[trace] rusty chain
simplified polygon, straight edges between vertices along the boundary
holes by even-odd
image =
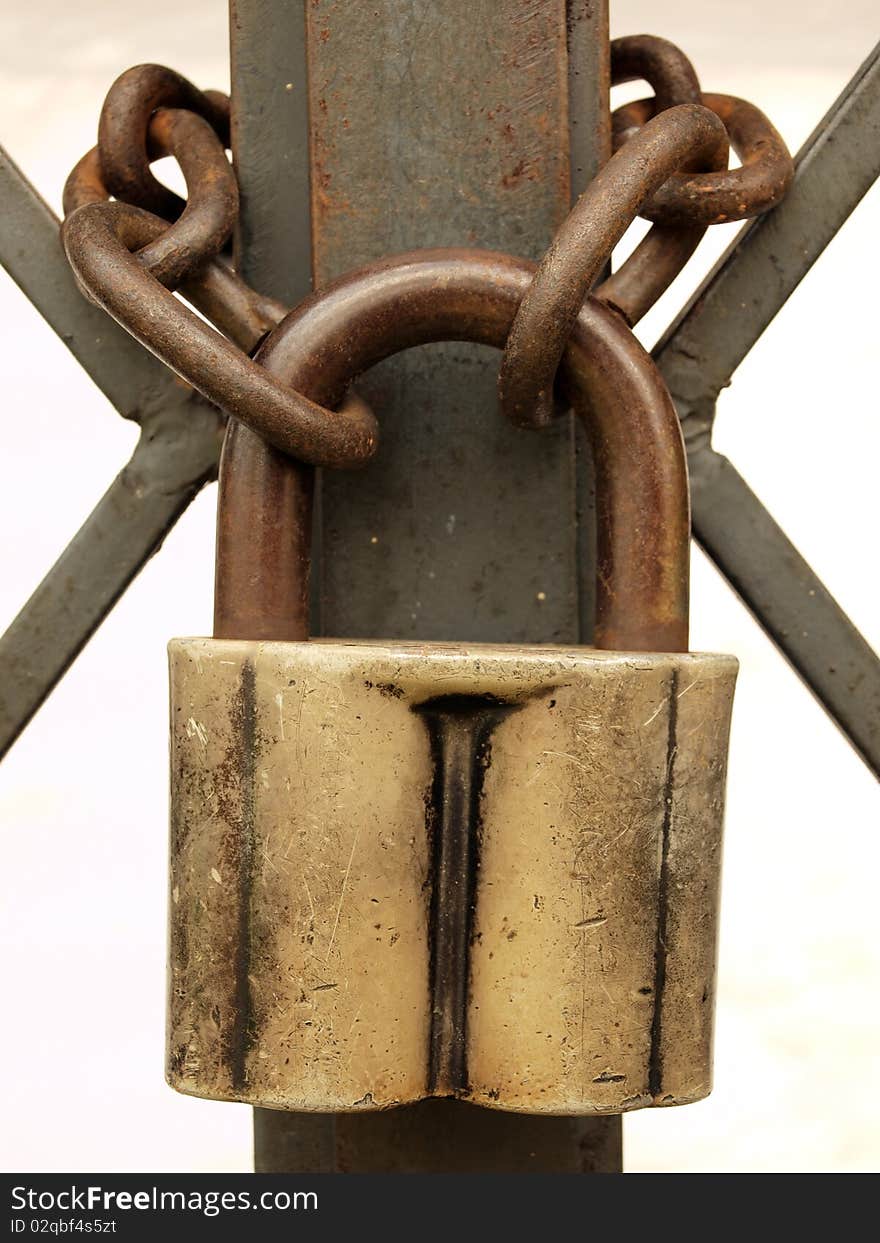
[[[229,102],[220,92],[202,92],[170,69],[147,64],[125,71],[111,87],[101,112],[97,146],[75,165],[65,188],[62,238],[81,290],[187,382],[282,453],[313,466],[349,468],[364,464],[378,448],[376,416],[348,388],[369,360],[341,367],[338,358],[311,359],[311,376],[325,368],[341,379],[325,405],[298,391],[264,364],[305,314],[320,314],[324,292],[313,295],[294,312],[248,287],[235,272],[226,250],[238,213],[238,189],[227,157]],[[757,107],[730,96],[704,94],[687,56],[667,40],[641,35],[612,42],[612,84],[644,79],[655,97],[626,105],[613,113],[614,153],[575,205],[530,280],[517,277],[518,304],[505,321],[499,389],[502,411],[518,425],[540,427],[554,416],[554,381],[587,295],[612,308],[625,327],[634,325],[665,290],[690,257],[709,224],[762,214],[780,201],[791,181],[794,166],[781,138]],[[618,241],[638,213],[653,222],[650,231],[618,271],[597,284]],[[183,201],[155,180],[150,163],[169,154],[178,161],[188,189]],[[448,251],[441,266],[448,280],[458,254],[463,275],[511,262],[524,274],[531,266],[486,252],[484,269],[473,261],[473,252]],[[424,269],[411,257],[382,263],[370,271],[418,269],[423,281]],[[406,317],[398,317],[398,349],[407,344]],[[728,170],[728,147],[738,155],[742,166]],[[342,342],[336,346],[354,360],[358,350]],[[425,297],[421,284],[412,296]]]

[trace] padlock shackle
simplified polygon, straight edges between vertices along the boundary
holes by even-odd
[[[690,517],[686,460],[679,422],[665,386],[651,359],[616,312],[589,298],[578,317],[559,376],[592,444],[596,478],[597,552],[596,646],[620,650],[687,651]],[[355,377],[386,357],[415,345],[444,340],[472,341],[501,348],[536,265],[500,253],[469,250],[435,250],[401,255],[350,274],[302,303],[269,336],[256,358],[273,375],[323,406],[337,406]],[[302,640],[308,637],[308,575],[313,469],[283,456],[243,425],[231,419],[221,460],[215,599],[216,637]]]

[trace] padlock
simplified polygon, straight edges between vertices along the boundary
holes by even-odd
[[[336,1112],[385,1108],[441,1094],[504,1110],[559,1114],[605,1113],[698,1100],[710,1092],[720,856],[727,741],[737,663],[733,657],[687,653],[689,521],[686,465],[679,424],[659,374],[616,312],[588,299],[569,343],[560,377],[591,438],[596,469],[598,549],[596,647],[306,639],[312,470],[286,459],[240,423],[230,422],[221,466],[214,639],[175,640],[170,644],[172,793],[168,1079],[181,1092],[274,1108]],[[358,373],[401,348],[432,340],[467,339],[502,347],[534,265],[487,252],[417,252],[349,276],[302,305],[268,338],[258,361],[291,386],[333,409]]]

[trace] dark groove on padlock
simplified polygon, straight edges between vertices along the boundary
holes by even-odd
[[[233,968],[234,978],[234,1011],[229,1049],[229,1068],[232,1085],[235,1090],[245,1089],[247,1082],[247,1060],[253,1041],[253,1014],[250,978],[252,927],[251,899],[253,882],[255,822],[255,786],[256,714],[255,669],[252,659],[246,658],[242,666],[237,706],[237,737],[240,741],[238,764],[241,786],[241,819],[238,827],[237,848],[239,905]]]
[[[666,772],[663,790],[663,816],[660,864],[658,882],[658,912],[654,969],[654,1004],[652,1017],[648,1083],[649,1093],[656,1098],[661,1092],[663,1072],[662,1049],[663,996],[666,982],[669,872],[669,859],[674,781],[674,766],[677,743],[678,687],[678,672],[673,670],[670,681],[666,765]]]
[[[454,1094],[467,1088],[467,1017],[470,947],[472,939],[481,832],[480,806],[485,772],[490,761],[492,733],[503,718],[517,708],[489,696],[454,695],[437,697],[413,708],[424,719],[429,733],[434,773],[427,818],[431,842],[431,898],[429,922],[431,1019],[429,1041],[428,1091],[440,1095]]]

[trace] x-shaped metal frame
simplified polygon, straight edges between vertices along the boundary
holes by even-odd
[[[795,182],[781,207],[745,227],[654,352],[678,408],[688,447],[695,537],[870,768],[880,776],[880,660],[731,463],[711,446],[717,397],[754,344],[880,173],[880,48],[878,44],[798,154]],[[0,261],[122,416],[140,423],[141,437],[131,459],[0,640],[0,755],[6,752],[201,487],[215,477],[223,423],[222,417],[79,293],[62,252],[56,218],[4,152],[0,151]]]

